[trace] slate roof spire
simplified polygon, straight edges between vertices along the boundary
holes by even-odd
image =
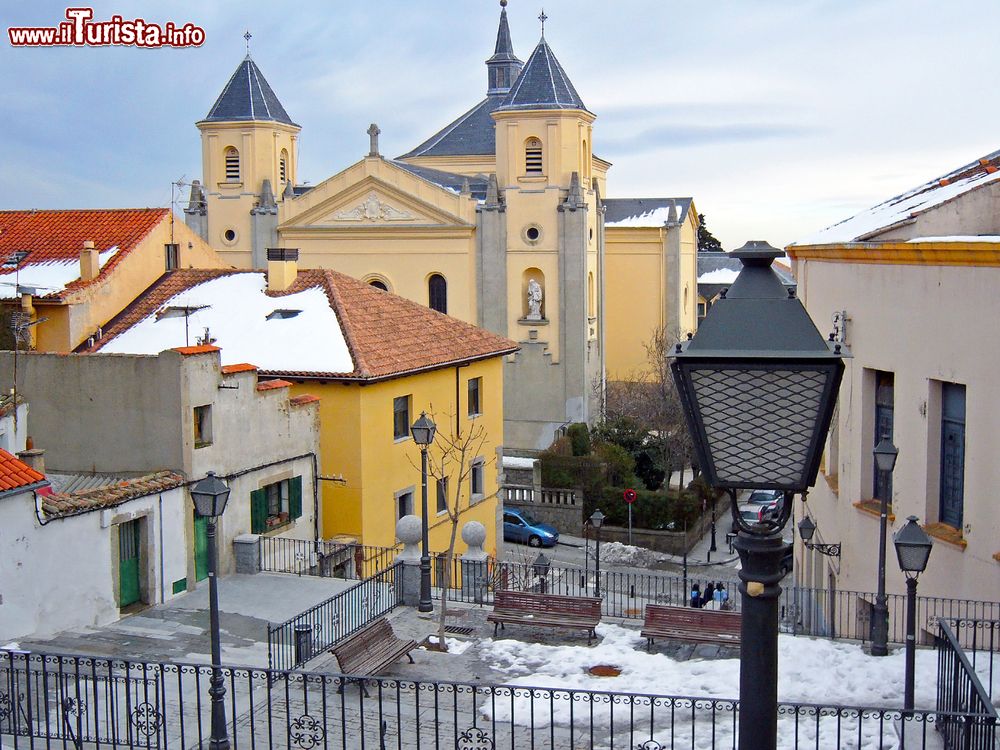
[[[545,109],[587,109],[569,78],[547,43],[543,35],[513,86],[501,104],[497,111]]]
[[[514,55],[506,11],[507,0],[501,0],[501,13],[494,55],[486,61],[488,69],[488,95],[502,95],[507,93],[523,67],[523,62]]]
[[[203,122],[221,122],[258,120],[273,121],[298,127],[291,119],[253,60],[248,53],[235,71]]]

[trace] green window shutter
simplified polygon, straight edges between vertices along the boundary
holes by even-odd
[[[264,533],[266,529],[267,509],[267,501],[266,490],[262,489],[251,491],[251,533],[259,534]]]
[[[299,519],[302,515],[302,477],[298,476],[289,480],[289,515],[291,519]]]

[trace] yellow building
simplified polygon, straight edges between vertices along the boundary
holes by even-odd
[[[481,521],[487,529],[487,551],[496,553],[499,503],[497,497],[498,457],[503,441],[502,357],[516,353],[516,343],[334,271],[297,270],[297,254],[290,250],[271,250],[267,273],[255,271],[183,270],[166,275],[105,329],[90,351],[153,354],[183,342],[184,320],[163,313],[180,307],[192,311],[190,325],[205,333],[203,341],[221,347],[221,357],[228,370],[257,369],[261,388],[289,388],[299,403],[319,398],[322,492],[322,538],[348,534],[368,545],[393,546],[396,522],[403,514],[420,514],[420,453],[408,430],[423,410],[433,417],[441,437],[458,435],[474,437],[466,465],[473,467],[462,482],[450,462],[444,486],[452,508],[459,493],[460,522]],[[432,550],[446,550],[451,528],[433,479],[428,494]],[[431,447],[431,465],[440,464],[441,442]]]
[[[2,304],[7,311],[22,313],[19,347],[44,351],[70,352],[96,334],[101,325],[119,312],[166,271],[181,268],[223,268],[225,263],[206,242],[165,208],[140,209],[0,211],[0,283]]]
[[[543,449],[565,423],[599,419],[605,377],[646,366],[644,345],[660,327],[682,334],[696,327],[696,214],[689,199],[607,199],[609,162],[594,155],[595,114],[588,109],[543,35],[526,63],[515,57],[505,8],[501,9],[494,54],[487,61],[487,97],[407,153],[393,160],[380,154],[377,125],[370,126],[368,155],[315,186],[296,185],[298,129],[252,59],[243,60],[199,127],[201,133],[204,183],[193,186],[186,214],[189,225],[239,268],[263,268],[268,248],[297,249],[307,267],[331,268],[519,342],[521,350],[504,362],[505,438],[509,447]]]

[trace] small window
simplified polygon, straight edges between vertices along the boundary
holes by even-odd
[[[436,480],[437,513],[442,513],[446,511],[448,507],[448,479],[447,477]]]
[[[286,183],[288,178],[287,175],[287,162],[288,156],[287,151],[283,149],[281,152],[279,160],[279,179],[282,184]]]
[[[178,268],[179,260],[179,245],[175,243],[165,244],[165,270],[168,271],[174,270]]]
[[[212,444],[212,422],[211,405],[205,405],[194,407],[193,413],[194,431],[194,444],[195,448],[201,448]]]
[[[468,380],[468,417],[474,417],[482,414],[482,378],[480,377]]]
[[[707,313],[707,303],[702,299],[698,301],[697,309],[697,313],[699,321],[703,320]]]
[[[447,283],[444,277],[439,274],[432,274],[428,280],[429,307],[434,310],[447,315]]]
[[[410,435],[410,395],[395,397],[393,405],[393,418],[394,440],[400,440],[408,439]]]
[[[478,458],[473,461],[470,479],[471,489],[470,505],[478,502],[484,499],[485,475],[485,463],[482,458]]]
[[[966,385],[947,383],[942,383],[941,403],[940,503],[939,508],[939,517],[940,521],[957,529],[962,529],[964,513],[964,482],[966,431]]]
[[[396,516],[397,521],[405,516],[413,514],[413,492],[409,490],[395,494]]]
[[[875,430],[873,446],[878,444],[882,437],[886,437],[891,441],[893,437],[894,417],[894,374],[889,372],[876,371],[875,410],[874,418]],[[875,466],[873,485],[873,499],[885,499],[890,505],[892,502],[892,472],[880,472]]]
[[[251,533],[263,533],[289,524],[302,516],[302,476],[298,476],[270,483],[251,492]]]
[[[540,140],[536,138],[531,138],[527,140],[525,147],[525,172],[528,174],[542,174],[543,170],[542,165],[542,144]]]
[[[387,292],[389,291],[388,287],[386,283],[378,279],[374,279],[368,282],[370,286],[374,287],[383,291]]]
[[[230,147],[225,150],[225,177],[227,182],[240,182],[240,159],[238,150],[234,147]]]

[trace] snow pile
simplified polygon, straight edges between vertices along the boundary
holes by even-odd
[[[504,468],[521,469],[533,469],[536,459],[532,458],[511,456],[504,456],[502,460],[502,465]]]
[[[621,565],[641,567],[648,567],[659,560],[662,556],[658,553],[644,548],[616,542],[609,542],[601,545],[601,553],[600,557],[602,562],[609,565]]]
[[[635,731],[650,733],[649,714],[654,714],[652,736],[666,746],[707,747],[729,745],[736,728],[730,701],[738,695],[740,659],[676,661],[661,653],[646,654],[644,639],[634,630],[603,623],[596,628],[601,641],[595,646],[550,646],[510,640],[481,641],[481,655],[496,670],[509,677],[504,684],[520,688],[480,709],[486,719],[547,727],[551,719],[557,727],[567,727],[593,719],[595,729],[609,731],[629,722],[628,701],[596,699],[592,702],[583,694],[571,699],[568,691],[591,690],[646,696],[655,695],[695,696],[721,699],[723,703],[705,703],[683,709],[685,719],[671,726],[671,702],[661,698],[639,698],[635,704],[646,706]],[[785,703],[809,703],[829,705],[900,707],[903,698],[904,654],[900,648],[886,657],[870,657],[855,643],[781,635],[779,639],[779,701]],[[836,747],[839,738],[853,738],[841,747],[863,748],[898,747],[892,724],[864,718],[859,729],[856,717],[830,717],[800,716],[796,726],[794,715],[779,715],[779,747],[794,747],[796,733],[802,746],[817,746]],[[917,650],[915,708],[934,709],[936,688],[936,653],[931,650]],[[606,678],[591,676],[587,670],[594,665],[612,665],[621,669],[620,677]],[[539,696],[523,689],[527,686],[555,689],[552,701],[544,696],[545,711],[538,710]]]
[[[472,645],[472,641],[449,638],[445,637],[445,643],[447,648],[447,652],[455,655],[459,655],[463,653]],[[437,635],[430,635],[427,640],[434,645],[439,644],[439,639]]]

